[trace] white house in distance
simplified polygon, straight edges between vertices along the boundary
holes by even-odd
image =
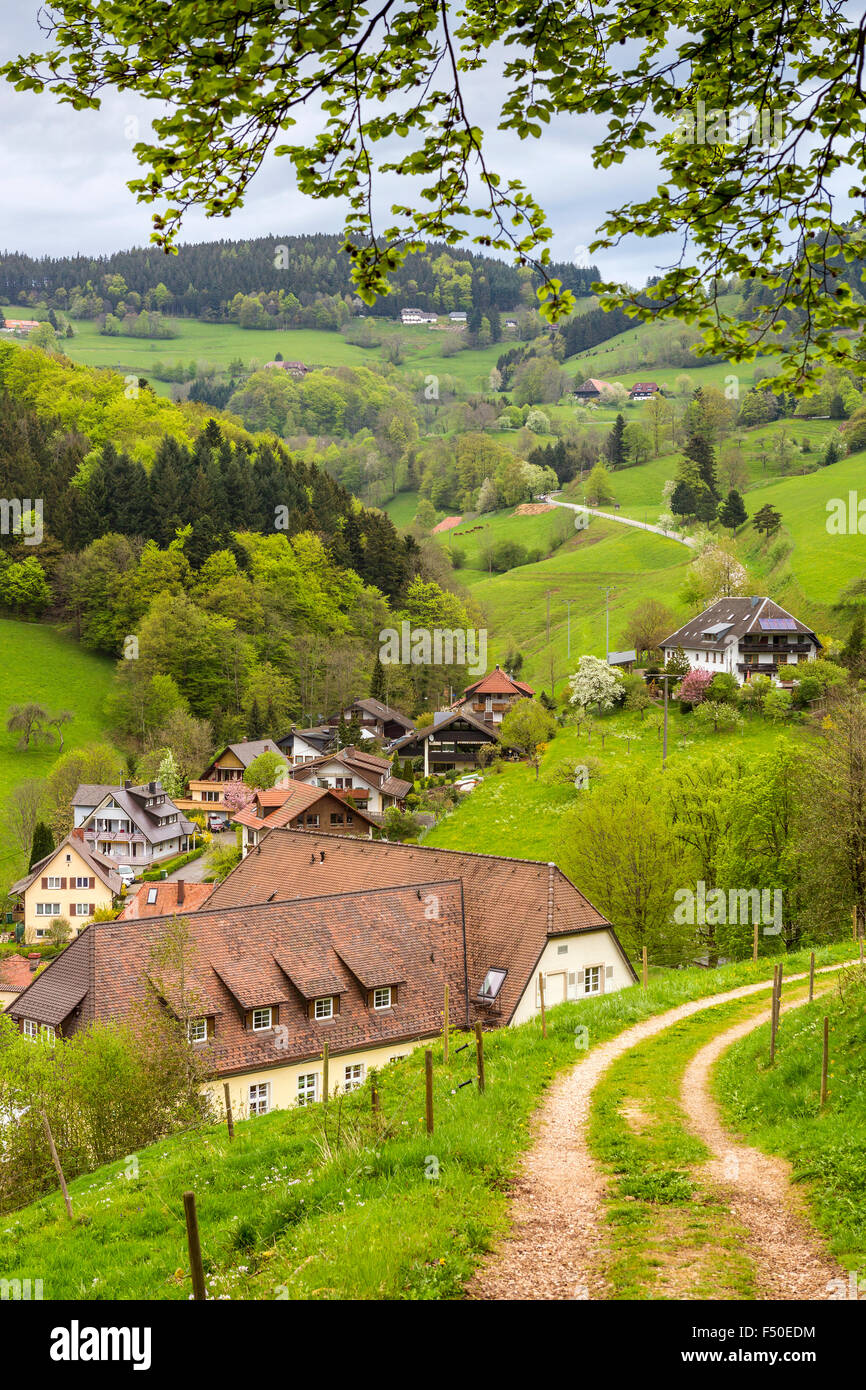
[[[86,846],[96,854],[139,870],[145,870],[162,860],[182,854],[190,848],[190,839],[196,828],[169,797],[159,781],[138,785],[126,784],[122,787],[81,784],[72,799],[74,829],[80,832]]]
[[[796,680],[795,666],[815,660],[821,649],[821,643],[810,628],[767,597],[748,597],[727,597],[720,599],[664,640],[660,645],[667,661],[680,647],[693,668],[728,672],[742,685],[756,675],[769,676],[782,685]]]

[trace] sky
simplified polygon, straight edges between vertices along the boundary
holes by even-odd
[[[127,94],[108,93],[99,112],[75,112],[49,94],[18,93],[6,82],[0,83],[0,152],[4,182],[0,248],[34,255],[101,254],[146,244],[150,240],[153,206],[138,204],[126,185],[141,170],[131,151],[135,140],[146,137],[150,105]],[[651,157],[643,150],[621,166],[595,171],[590,152],[603,127],[591,117],[554,122],[541,139],[522,142],[513,133],[490,132],[488,162],[504,176],[523,179],[544,208],[555,237],[550,245],[553,259],[588,263],[585,251],[605,213],[627,200],[651,192],[657,182]],[[342,230],[340,204],[316,202],[297,192],[289,160],[269,158],[250,187],[245,207],[229,219],[208,219],[196,211],[184,218],[182,242]],[[617,249],[592,257],[604,277],[640,285],[678,252],[673,241],[632,238]],[[4,12],[0,53],[6,57],[47,47],[36,25],[36,0],[15,0],[15,12]],[[493,72],[469,88],[470,113],[484,128],[503,85]],[[410,201],[395,175],[384,187],[383,212],[393,200]],[[291,138],[304,137],[303,118]]]

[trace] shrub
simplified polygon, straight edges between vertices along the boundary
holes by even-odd
[[[740,696],[740,688],[734,676],[727,672],[719,672],[714,675],[705,692],[705,699],[712,702],[725,703],[736,706],[739,702]]]
[[[710,671],[696,668],[689,671],[679,686],[678,695],[681,706],[685,705],[694,706],[699,704],[703,701],[708,688],[714,677]]]

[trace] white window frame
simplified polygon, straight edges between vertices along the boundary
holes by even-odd
[[[375,988],[373,992],[373,1004],[374,1010],[380,1011],[385,1010],[390,1008],[392,1004],[392,988],[389,986]],[[380,1002],[380,996],[386,996],[383,1002]]]
[[[36,903],[36,916],[60,917],[61,913],[61,903]]]
[[[359,1088],[364,1084],[366,1072],[366,1065],[363,1061],[358,1063],[346,1064],[344,1068],[344,1091],[347,1093]]]
[[[74,910],[73,915],[77,917],[88,917],[90,914],[90,903],[76,903],[74,906]]]
[[[158,891],[156,887],[151,887],[148,889],[146,901],[148,905],[155,905],[157,901]]]
[[[51,875],[46,877],[46,890],[61,890],[61,875]]]
[[[269,1006],[263,1006],[252,1010],[252,1031],[268,1031],[272,1026],[273,1009]],[[257,1022],[258,1017],[267,1014],[267,1023]]]
[[[89,876],[76,876],[74,882],[75,889],[81,889],[88,890],[90,887],[90,883]]]
[[[583,995],[594,995],[601,994],[604,976],[604,966],[597,963],[597,965],[584,966]],[[595,988],[591,988],[591,982],[595,979]]]
[[[250,1116],[268,1114],[271,1107],[271,1093],[270,1082],[250,1083],[248,1091],[248,1111]]]
[[[319,1096],[319,1072],[299,1074],[297,1080],[297,1092],[296,1101],[299,1106],[306,1106],[318,1102]]]
[[[22,1021],[22,1028],[23,1036],[35,1040],[38,1036],[38,1026],[34,1019],[24,1018]]]
[[[202,1043],[207,1041],[207,1017],[192,1019],[187,1021],[187,1039],[189,1043],[194,1044]]]
[[[334,1001],[333,996],[319,998],[314,1001],[314,1019],[317,1021],[327,1020],[333,1018],[334,1014]]]

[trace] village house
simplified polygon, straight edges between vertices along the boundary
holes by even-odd
[[[246,855],[268,831],[276,826],[310,830],[321,829],[335,833],[371,837],[379,822],[365,812],[349,805],[336,791],[294,780],[288,786],[265,791],[258,791],[249,806],[234,814],[233,820],[242,827],[242,854]]]
[[[641,401],[649,399],[660,393],[660,388],[658,384],[654,382],[639,382],[630,388],[629,394],[631,401]]]
[[[629,649],[621,651],[608,652],[607,659],[608,665],[630,673],[633,669],[637,661],[637,653],[636,649]]]
[[[767,597],[723,597],[660,643],[666,661],[681,647],[691,667],[716,672],[724,671],[734,676],[740,685],[759,675],[771,677],[780,684],[789,684],[797,678],[796,666],[815,660],[821,649],[821,644],[812,629]]]
[[[337,733],[337,721],[304,729],[297,729],[293,726],[289,732],[275,740],[276,745],[291,766],[312,761],[335,746]]]
[[[39,326],[39,321],[33,320],[13,319],[5,318],[5,329],[15,333],[28,334]]]
[[[211,883],[190,883],[179,879],[165,881],[144,883],[129,896],[116,920],[129,920],[141,918],[182,914],[198,910],[205,904],[215,885]]]
[[[85,842],[91,850],[117,864],[128,865],[138,873],[166,859],[189,851],[196,826],[182,814],[181,803],[175,804],[157,780],[139,785],[125,783],[123,787],[81,784],[72,799],[74,828],[81,831]]]
[[[470,713],[465,709],[435,711],[432,725],[412,732],[392,745],[391,753],[402,758],[423,758],[423,773],[425,777],[453,770],[472,770],[481,765],[480,749],[499,743],[499,733],[495,726]]]
[[[435,312],[431,312],[416,308],[403,308],[401,311],[401,324],[404,326],[434,323],[438,322],[438,316]]]
[[[520,1023],[540,1009],[537,984],[539,970],[545,976],[545,1001],[548,1005],[616,990],[634,982],[636,977],[611,925],[555,864],[385,841],[285,830],[273,830],[254,853],[249,854],[215,890],[209,906],[228,915],[244,903],[267,901],[272,896],[286,901],[341,892],[349,882],[358,892],[402,885],[425,886],[421,898],[427,898],[435,882],[461,882],[471,1025],[478,1017],[489,1027]]]
[[[373,697],[357,699],[342,709],[341,713],[344,720],[348,723],[354,718],[358,719],[362,733],[384,744],[390,743],[415,729],[414,722],[408,717]],[[330,720],[330,724],[338,724],[340,715]]]
[[[448,317],[450,322],[456,324],[465,324],[467,321],[467,313],[463,311],[455,311],[449,313]]]
[[[575,386],[572,392],[572,397],[580,401],[598,401],[603,390],[612,389],[610,383],[600,379],[589,378],[579,386]]]
[[[405,797],[411,790],[411,783],[392,776],[390,760],[367,753],[352,745],[291,768],[291,778],[317,787],[331,789],[343,801],[350,797],[357,806],[371,815],[380,817],[391,806],[402,807]]]
[[[113,907],[114,898],[121,893],[121,881],[109,857],[95,850],[87,842],[85,828],[79,828],[67,835],[57,848],[38,862],[28,874],[10,887],[9,894],[18,901],[15,915],[18,924],[23,925],[23,940],[28,944],[47,938],[52,920],[64,919],[70,923],[70,935],[74,936],[91,920],[98,908]]]
[[[212,760],[199,779],[191,779],[189,783],[189,797],[177,799],[177,806],[184,811],[198,811],[227,814],[229,809],[222,798],[223,787],[228,783],[242,781],[244,774],[253,761],[264,752],[271,752],[283,759],[284,754],[272,739],[249,740],[245,739],[238,743],[228,745]],[[288,767],[277,785],[284,785],[288,779]]]
[[[488,724],[495,725],[501,724],[503,717],[518,700],[533,697],[534,691],[532,687],[510,676],[497,665],[495,669],[464,689],[462,697],[452,707],[472,715]]]
[[[6,1011],[12,1003],[16,1002],[19,996],[32,981],[35,974],[42,962],[38,954],[32,960],[16,954],[0,959],[0,1012]]]
[[[294,378],[298,379],[302,378],[309,373],[310,369],[304,363],[297,361],[273,360],[264,364],[265,369],[282,369],[288,371]]]
[[[125,1018],[135,1004],[151,996],[185,1026],[190,1047],[201,1049],[211,1079],[206,1083],[218,1104],[228,1082],[232,1111],[240,1118],[323,1098],[323,1045],[329,1044],[329,1093],[351,1091],[364,1083],[372,1068],[381,1068],[441,1032],[445,986],[449,989],[451,1022],[460,1029],[514,1025],[535,1016],[540,1006],[539,971],[543,980],[546,1006],[615,991],[637,980],[611,926],[555,865],[277,829],[216,888],[207,907],[189,915],[191,950],[183,994],[151,976],[152,949],[169,919],[108,922],[86,931],[21,992],[8,1011],[25,1037],[71,1037],[95,1020]]]

